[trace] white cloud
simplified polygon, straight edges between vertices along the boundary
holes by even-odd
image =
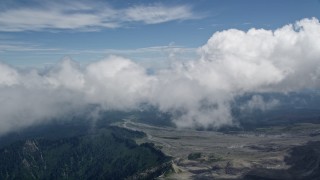
[[[129,8],[124,11],[128,21],[141,21],[147,24],[155,24],[176,20],[180,20],[193,19],[198,18],[192,12],[191,8],[188,6],[183,6],[167,7],[162,5],[158,5],[154,6],[137,6]]]
[[[18,83],[19,81],[19,76],[18,72],[14,69],[10,67],[7,65],[0,63],[0,87],[3,86],[10,86]]]
[[[185,112],[175,120],[176,124],[185,127],[197,126],[201,125],[205,127],[218,127],[225,124],[231,124],[233,120],[231,114],[229,104],[233,98],[247,92],[268,92],[298,91],[305,88],[317,88],[320,84],[319,78],[320,56],[320,25],[318,19],[315,18],[311,19],[304,19],[293,25],[287,25],[274,31],[261,29],[251,29],[246,32],[234,29],[214,33],[205,45],[199,48],[200,60],[177,64],[177,66],[158,75],[159,81],[157,91],[153,94],[155,104],[165,111],[179,110]],[[249,106],[266,110],[276,105],[278,101],[264,102],[259,96],[254,98]]]
[[[0,13],[0,31],[23,31],[30,30],[34,31],[49,30],[69,30],[92,31],[108,28],[116,28],[128,25],[130,23],[134,23],[141,22],[147,24],[156,24],[170,21],[179,20],[195,19],[196,17],[189,6],[182,5],[178,6],[167,6],[159,4],[149,5],[147,6],[143,5],[118,9],[112,7],[106,3],[89,1],[70,1],[66,2],[58,1],[51,2],[45,1],[36,1],[36,6],[32,7],[26,6],[22,7],[12,6],[12,8],[3,9]]]
[[[68,89],[75,90],[75,91],[83,89],[85,85],[85,81],[83,73],[81,72],[78,64],[67,58],[66,58],[50,71],[45,79],[47,83],[56,88],[58,87],[62,87]]]
[[[264,90],[268,87],[276,88],[284,90],[293,90],[306,87],[314,86],[318,86],[318,82],[314,82],[311,77],[316,74],[316,70],[320,63],[319,59],[320,55],[320,27],[318,19],[315,18],[311,19],[304,19],[293,25],[287,25],[274,31],[261,29],[251,29],[247,32],[233,29],[215,33],[209,40],[207,44],[200,48],[200,52],[202,56],[202,60],[209,64],[213,65],[222,72],[218,74],[224,77],[228,86],[232,86],[236,91],[243,90],[247,91]]]
[[[111,109],[121,109],[125,110],[139,107],[139,103],[146,101],[149,93],[149,87],[153,78],[148,76],[143,68],[135,63],[127,59],[115,56],[108,57],[108,59],[94,63],[87,66],[85,72],[86,78],[85,91],[87,100],[91,103],[101,104],[104,108]]]
[[[147,73],[145,68],[131,60],[113,55],[108,58],[82,67],[72,61],[67,59],[45,72],[40,73],[36,70],[28,71],[21,71],[0,63],[0,134],[69,112],[82,108],[89,104],[96,104],[105,109],[129,110],[139,108],[140,103],[148,103],[157,107],[160,111],[172,113],[174,117],[173,121],[179,127],[211,127],[215,128],[232,124],[234,120],[231,114],[230,103],[236,96],[240,96],[245,93],[260,92],[276,92],[297,91],[307,88],[318,88],[320,84],[320,24],[318,19],[304,19],[293,25],[287,25],[273,31],[261,29],[251,29],[246,32],[233,29],[214,33],[207,43],[198,50],[201,58],[187,62],[179,61],[174,61],[170,67],[159,71],[151,75]],[[277,101],[265,101],[261,96],[254,96],[247,104],[247,108],[256,108],[267,110],[277,105]]]
[[[240,108],[241,110],[246,111],[253,111],[258,110],[265,111],[270,110],[274,108],[280,104],[280,101],[276,99],[273,99],[266,101],[262,96],[258,95],[254,95],[248,102],[241,107]]]
[[[60,49],[56,48],[44,48],[36,45],[24,43],[19,43],[12,41],[9,41],[5,42],[0,42],[0,52],[14,52],[25,51],[42,52],[50,52],[52,53],[61,51]]]

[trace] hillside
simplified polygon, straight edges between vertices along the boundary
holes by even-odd
[[[13,143],[5,147],[0,150],[0,179],[122,179],[139,174],[149,169],[164,163],[169,160],[163,153],[153,148],[151,144],[144,144],[138,145],[131,139],[145,136],[140,132],[136,132],[114,127],[108,127],[93,133],[89,133],[85,135],[55,139],[47,139],[39,137],[22,140]],[[162,171],[160,168],[144,176],[151,177],[160,175]]]

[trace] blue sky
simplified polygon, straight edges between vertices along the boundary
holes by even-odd
[[[193,58],[196,54],[196,49],[206,43],[214,32],[232,28],[244,30],[255,28],[274,29],[301,19],[315,17],[320,19],[320,1],[316,0],[296,1],[263,0],[259,1],[247,0],[222,0],[218,1],[210,0],[184,1],[180,0],[174,1],[152,1],[148,0],[134,1],[107,1],[99,0],[77,1],[73,0],[69,1],[11,0],[0,0],[0,61],[17,67],[34,66],[43,66],[56,63],[67,56],[83,64],[101,59],[111,54],[121,55],[146,65],[152,64],[172,58],[172,53],[182,59]]]

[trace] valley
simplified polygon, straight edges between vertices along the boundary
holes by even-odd
[[[126,119],[123,123],[117,123],[118,126],[137,131],[142,131],[148,135],[141,139],[135,139],[138,144],[147,142],[154,143],[156,147],[166,154],[173,157],[171,172],[165,174],[158,179],[249,179],[250,174],[257,170],[268,171],[272,171],[269,178],[272,179],[276,175],[273,171],[280,171],[287,172],[291,167],[287,161],[293,148],[305,145],[310,141],[320,141],[320,125],[305,123],[283,126],[275,126],[263,128],[258,128],[252,131],[231,131],[227,132],[205,131],[197,131],[189,129],[179,129],[168,127],[158,127],[135,122]],[[283,177],[280,179],[285,179],[288,177]]]

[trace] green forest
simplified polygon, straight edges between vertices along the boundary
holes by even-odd
[[[167,162],[170,158],[166,156],[160,151],[155,149],[152,144],[145,144],[137,145],[133,139],[145,136],[142,132],[133,131],[113,126],[109,126],[84,134],[75,136],[71,136],[63,138],[46,138],[36,137],[17,141],[0,149],[0,179],[121,179],[133,177],[138,177],[139,174],[151,168],[156,167]],[[159,176],[162,172],[162,168],[156,171],[146,175],[145,178],[149,178],[153,176]]]

